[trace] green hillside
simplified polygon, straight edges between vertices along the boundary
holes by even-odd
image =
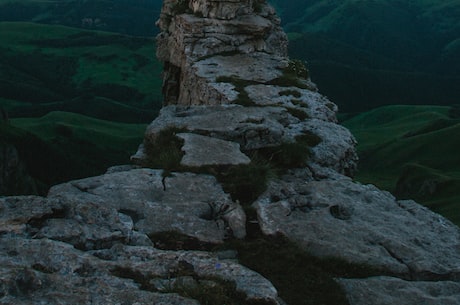
[[[62,182],[74,179],[97,175],[104,173],[108,167],[117,164],[130,164],[129,157],[136,152],[138,146],[142,141],[146,124],[127,124],[100,120],[73,113],[59,112],[52,112],[40,118],[27,118],[13,119],[7,124],[0,124],[0,143],[6,143],[14,145],[18,150],[20,158],[25,164],[29,174],[37,181],[40,193],[45,194],[50,186]],[[10,194],[14,194],[16,190],[11,190]]]
[[[425,106],[386,106],[358,115],[342,123],[350,129],[358,141],[358,152],[360,156],[360,165],[356,180],[366,183],[372,183],[384,189],[391,191],[399,198],[412,198],[443,214],[456,223],[460,224],[460,160],[458,152],[460,148],[460,120],[457,107]]]
[[[290,34],[290,56],[308,61],[313,80],[319,85],[320,90],[338,104],[344,112],[358,112],[389,104],[435,104],[446,105],[457,103],[460,96],[459,78],[460,61],[460,2],[439,0],[410,1],[388,0],[282,0],[271,0],[279,10],[285,30]]]
[[[0,39],[3,43],[0,47],[0,106],[8,111],[11,117],[38,117],[55,110],[75,112],[102,119],[125,122],[149,122],[161,106],[161,82],[160,75],[161,67],[154,57],[154,39],[140,38],[103,32],[89,31],[60,26],[41,25],[34,23],[12,22],[0,22]]]
[[[161,7],[162,1],[158,0],[44,0],[0,0],[0,21],[30,21],[48,24],[61,25],[97,30],[109,31],[131,35],[152,37],[158,31],[154,25],[155,18],[159,15]]]

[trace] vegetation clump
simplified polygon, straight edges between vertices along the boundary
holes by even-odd
[[[252,7],[255,13],[261,13],[262,9],[264,4],[266,4],[266,1],[264,0],[254,0],[252,3]]]
[[[145,140],[144,143],[148,158],[143,165],[152,168],[160,168],[164,169],[164,175],[168,175],[172,171],[181,169],[180,162],[184,154],[181,149],[183,145],[183,140],[177,137],[176,134],[185,131],[185,129],[170,127],[159,132],[155,139],[151,141]]]
[[[309,78],[308,70],[303,62],[300,60],[293,59],[295,60],[290,60],[288,65],[285,69],[284,67],[282,76],[281,76],[267,83],[273,85],[283,87],[297,87],[303,89],[313,90],[313,88],[306,82]]]
[[[259,84],[256,82],[242,79],[236,76],[221,76],[216,78],[216,82],[220,82],[229,83],[233,85],[238,93],[237,99],[233,102],[235,103],[244,106],[248,107],[253,106],[257,106],[257,105],[249,96],[245,89],[245,87],[246,87],[250,85]]]
[[[177,15],[186,13],[190,12],[189,3],[189,1],[187,0],[177,0],[174,4],[171,9],[171,11],[173,15]]]
[[[266,277],[277,289],[280,297],[288,304],[305,305],[315,305],[319,304],[330,305],[345,305],[349,304],[344,292],[334,278],[364,278],[378,275],[382,275],[383,271],[365,265],[349,263],[337,258],[318,258],[311,255],[289,240],[281,235],[271,236],[265,236],[258,229],[248,233],[249,235],[245,241],[233,240],[226,243],[220,248],[237,250],[240,263]]]

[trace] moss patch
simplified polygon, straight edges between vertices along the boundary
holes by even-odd
[[[247,80],[242,79],[236,76],[221,76],[216,78],[216,82],[220,82],[229,83],[233,85],[238,93],[237,99],[233,103],[248,107],[253,106],[258,106],[255,102],[251,100],[248,94],[245,90],[245,87],[252,85],[259,84],[258,82]]]
[[[335,258],[321,259],[310,255],[282,236],[264,236],[259,232],[255,232],[244,241],[232,241],[225,244],[225,248],[238,250],[239,256],[239,262],[270,280],[277,289],[281,298],[289,304],[294,305],[315,305],[319,304],[332,305],[349,304],[344,293],[339,285],[335,282],[333,278],[342,277],[362,278],[383,274],[380,271],[364,265],[351,264]]]

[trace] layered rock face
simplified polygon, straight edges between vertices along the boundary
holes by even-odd
[[[165,105],[159,116],[147,128],[144,142],[133,159],[138,165],[112,168],[104,175],[70,182],[52,187],[47,197],[12,197],[0,199],[0,304],[201,304],[208,304],[213,293],[231,295],[230,304],[287,304],[278,295],[276,287],[260,274],[241,265],[235,251],[220,252],[214,249],[231,238],[250,243],[249,229],[267,235],[282,235],[304,251],[320,258],[334,259],[372,268],[377,276],[366,278],[336,278],[351,304],[460,304],[460,229],[447,220],[412,201],[398,201],[390,194],[369,185],[362,185],[351,180],[357,164],[354,139],[348,130],[337,124],[335,115],[337,107],[318,92],[303,64],[289,59],[286,53],[287,40],[273,9],[262,0],[187,0],[165,0],[158,24],[162,31],[158,38],[158,57],[165,63],[164,80]],[[246,213],[255,209],[256,218]]]

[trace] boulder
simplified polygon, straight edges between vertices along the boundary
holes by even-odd
[[[184,141],[184,145],[181,147],[185,154],[181,161],[181,165],[185,166],[196,167],[219,165],[232,165],[249,164],[251,160],[244,154],[240,150],[240,145],[237,143],[189,133],[180,133],[176,135]]]
[[[320,257],[333,257],[343,259],[349,262],[368,265],[380,270],[394,274],[406,279],[431,280],[460,280],[460,229],[441,216],[411,201],[398,201],[390,194],[371,185],[362,185],[344,177],[339,180],[322,180],[318,181],[292,178],[288,181],[280,180],[271,184],[266,193],[253,204],[257,210],[260,227],[265,234],[281,233],[297,243],[308,252]]]
[[[240,239],[245,236],[245,222],[244,213],[238,204],[234,203],[212,176],[200,175],[189,173],[174,173],[164,178],[161,170],[135,169],[75,181],[55,186],[50,190],[48,198],[58,200],[64,204],[67,217],[63,219],[46,219],[47,225],[38,232],[39,236],[68,242],[79,248],[86,249],[94,249],[103,248],[120,241],[131,243],[138,241],[143,245],[149,240],[145,236],[174,231],[208,243],[221,243],[225,238],[233,236],[235,231]]]
[[[232,261],[222,260],[209,253],[194,251],[163,251],[151,247],[127,246],[120,243],[110,248],[83,252],[69,244],[49,239],[31,239],[19,236],[1,235],[0,240],[0,261],[2,268],[0,275],[0,297],[2,304],[159,304],[176,304],[199,305],[198,301],[190,298],[202,289],[210,293],[222,294],[221,289],[225,288],[228,294],[240,293],[241,303],[262,302],[269,304],[282,304],[273,285],[260,275]]]
[[[460,304],[460,283],[449,281],[434,282],[430,281],[428,282],[420,281],[416,282],[403,280],[397,278],[387,277],[374,277],[366,279],[339,279],[338,281],[347,294],[350,305],[365,305],[369,304],[380,305],[391,305],[395,304],[414,305],[456,305]]]

